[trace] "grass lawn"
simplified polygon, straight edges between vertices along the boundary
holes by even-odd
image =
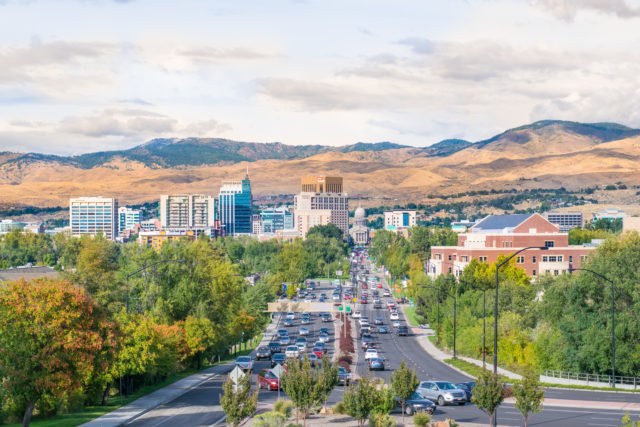
[[[418,316],[416,313],[416,307],[406,307],[405,310],[407,316],[408,322],[411,326],[418,326],[420,325],[420,321],[418,320]]]
[[[162,382],[157,384],[142,387],[129,397],[124,397],[120,398],[120,395],[114,395],[109,398],[108,406],[89,406],[75,412],[59,415],[46,419],[38,419],[38,417],[34,417],[30,425],[38,427],[74,427],[92,420],[132,402],[139,398],[144,396],[186,377],[199,372],[194,368],[172,375]],[[260,342],[262,338],[262,333],[251,344],[247,343],[247,349],[240,352],[237,355],[229,357],[211,365],[203,366],[203,370],[215,365],[227,363],[242,355],[249,355]],[[3,426],[16,427],[22,426],[20,422],[13,424],[2,424]]]

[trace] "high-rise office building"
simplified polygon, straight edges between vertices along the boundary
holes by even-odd
[[[213,196],[198,194],[186,194],[184,195],[162,195],[160,201],[160,220],[162,228],[175,229],[203,229],[215,226],[216,216],[216,200]]]
[[[332,223],[342,230],[345,239],[348,234],[349,221],[348,210],[348,194],[343,192],[342,177],[303,177],[301,181],[301,186],[302,192],[294,197],[294,221],[300,237],[305,238],[309,229],[316,225],[324,225]]]
[[[141,215],[140,210],[134,209],[127,207],[120,207],[118,211],[119,221],[119,233],[122,233],[123,230],[133,230],[133,228],[141,222]]]
[[[100,232],[104,233],[105,237],[111,240],[115,240],[118,235],[119,226],[118,207],[118,200],[114,198],[93,197],[70,198],[70,227],[72,235],[78,237],[85,234],[94,236]]]
[[[393,210],[393,211],[384,212],[384,227],[386,230],[390,230],[394,231],[401,230],[412,227],[416,225],[416,211]]]
[[[224,229],[226,235],[239,235],[252,233],[252,201],[250,180],[247,172],[245,179],[236,181],[223,181],[219,196],[219,218]]]
[[[554,225],[558,226],[560,232],[566,232],[573,228],[577,228],[582,227],[583,223],[583,212],[575,211],[577,212],[548,212],[544,215],[547,220]]]
[[[264,209],[260,212],[261,228],[261,233],[274,233],[279,230],[289,229],[293,229],[293,214],[288,206],[282,206],[280,207]]]

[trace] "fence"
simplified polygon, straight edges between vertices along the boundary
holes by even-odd
[[[566,384],[587,385],[597,387],[611,387],[612,383],[611,379],[612,379],[611,375],[606,375],[579,373],[551,370],[545,370],[541,376],[541,381],[544,382],[560,384]],[[640,377],[615,376],[615,386],[620,388],[631,389],[635,389],[640,388]]]

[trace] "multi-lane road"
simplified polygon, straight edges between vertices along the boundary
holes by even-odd
[[[403,360],[411,367],[415,367],[420,380],[436,379],[457,382],[470,380],[466,376],[429,356],[418,342],[416,336],[399,337],[391,325],[386,303],[381,310],[373,308],[372,288],[368,305],[357,304],[353,307],[369,318],[371,324],[376,317],[382,317],[389,334],[373,333],[380,355],[385,359],[386,371],[372,371],[371,375],[387,379]],[[640,395],[629,393],[590,392],[581,390],[564,390],[555,388],[546,390],[546,398],[576,402],[583,407],[557,406],[546,406],[542,412],[531,417],[528,425],[546,426],[617,426],[625,412],[618,410],[593,409],[605,402],[640,402]],[[190,390],[176,400],[149,411],[127,425],[151,427],[184,425],[195,426],[224,425],[224,414],[219,404],[222,384],[225,378],[223,374],[209,380]],[[489,418],[474,405],[470,403],[463,406],[450,406],[438,407],[434,416],[434,420],[454,419],[459,422],[487,424]],[[321,327],[328,327],[330,338],[328,345],[329,356],[333,356],[335,340],[334,322],[322,323],[319,314],[313,313],[310,324],[306,326],[312,331],[308,339],[309,345],[316,341]],[[503,404],[498,411],[498,421],[500,425],[517,426],[522,424],[522,415],[510,404]],[[361,377],[369,374],[356,327],[354,333],[359,356],[355,371]],[[278,392],[260,390],[260,405],[271,405],[278,397]],[[326,281],[317,282],[316,295],[324,293],[330,298],[335,286]],[[293,325],[287,328],[293,343],[297,337],[301,319],[297,314]],[[339,385],[330,396],[329,403],[333,404],[341,400],[345,388]],[[270,368],[270,361],[256,361],[254,367],[253,384],[260,369]],[[284,316],[276,315],[269,331],[274,331],[283,327]],[[372,266],[367,264],[359,267],[372,271]],[[378,275],[386,289],[387,285],[382,277]],[[233,365],[229,364],[226,372],[232,369]],[[390,298],[381,298],[384,303]],[[631,412],[636,418],[640,414]],[[358,297],[362,290],[358,288]],[[379,290],[381,295],[384,288]]]

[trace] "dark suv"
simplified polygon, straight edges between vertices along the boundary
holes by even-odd
[[[397,328],[397,332],[399,336],[407,336],[408,334],[408,327],[403,325]]]

